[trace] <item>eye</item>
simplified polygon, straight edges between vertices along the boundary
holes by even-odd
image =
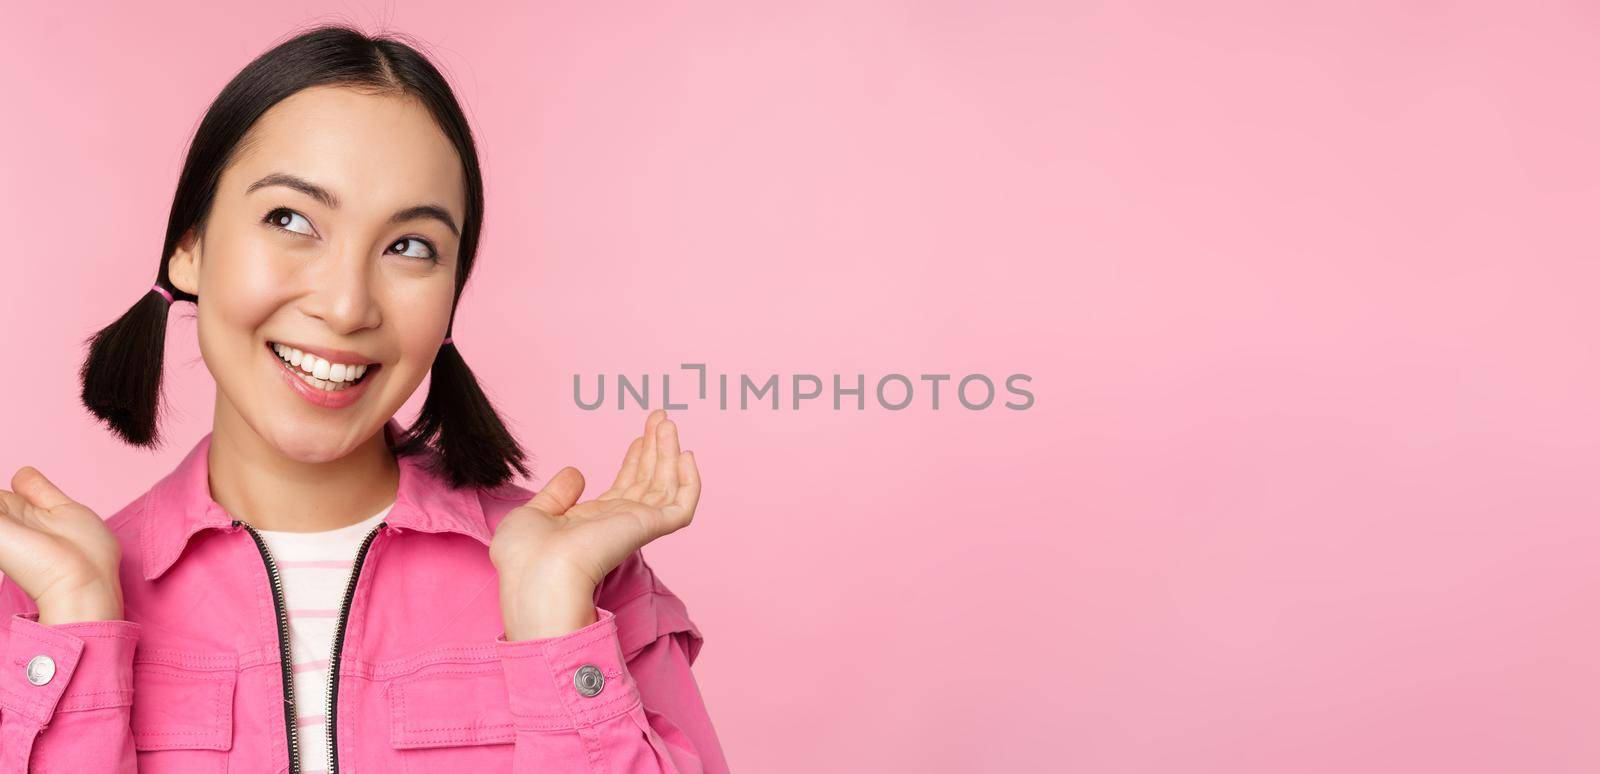
[[[316,236],[315,232],[310,226],[309,220],[299,213],[287,208],[279,207],[269,212],[263,220],[270,225],[281,230],[308,236]],[[303,231],[292,226],[297,221],[303,224]]]
[[[432,261],[437,261],[437,253],[432,244],[425,240],[414,237],[404,237],[390,244],[390,250],[404,246],[408,248],[400,254]],[[422,250],[423,254],[417,254],[412,251],[418,249]]]

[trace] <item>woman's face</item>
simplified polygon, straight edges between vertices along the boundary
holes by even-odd
[[[375,435],[411,396],[431,367],[449,325],[465,200],[462,162],[425,107],[410,98],[368,95],[344,87],[314,87],[279,102],[259,119],[221,178],[203,236],[185,239],[171,258],[169,275],[174,286],[198,297],[198,336],[203,359],[219,385],[217,423],[240,420],[288,457],[310,463],[341,458]],[[282,361],[273,344],[325,355],[326,364],[288,351],[297,366]],[[314,373],[308,380],[292,373],[304,367]]]

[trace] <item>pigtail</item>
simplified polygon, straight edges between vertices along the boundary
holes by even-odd
[[[532,475],[524,462],[525,452],[507,429],[453,343],[447,338],[432,364],[429,389],[416,421],[397,441],[395,454],[414,454],[430,448],[436,453],[434,465],[457,488],[469,486],[493,488],[510,481],[515,470],[525,477]]]
[[[158,284],[115,321],[84,341],[89,350],[79,372],[82,404],[116,434],[132,445],[152,448],[159,445],[159,400],[164,367],[164,348],[171,293]]]

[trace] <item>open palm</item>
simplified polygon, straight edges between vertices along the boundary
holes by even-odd
[[[577,503],[584,489],[584,477],[575,467],[563,467],[531,501],[510,511],[497,528],[491,548],[491,557],[500,572],[568,574],[597,586],[605,576],[635,550],[661,536],[690,525],[702,487],[692,451],[681,451],[675,423],[667,419],[665,410],[657,409],[647,416],[644,434],[631,442],[611,488],[593,500]]]
[[[37,603],[43,620],[56,610],[80,613],[93,606],[103,617],[118,618],[120,611],[106,606],[121,607],[119,573],[121,548],[99,515],[68,497],[35,468],[25,466],[14,475],[11,484],[13,491],[0,490],[0,570]]]

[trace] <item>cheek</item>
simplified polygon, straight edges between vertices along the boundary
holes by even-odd
[[[426,377],[439,353],[442,341],[449,326],[452,303],[453,285],[448,285],[441,289],[428,287],[431,283],[415,281],[408,283],[397,283],[394,294],[386,300],[383,326],[387,329],[400,355],[396,362],[385,367],[384,389],[394,394],[411,395]]]
[[[403,350],[414,357],[429,359],[437,352],[449,327],[453,301],[453,284],[434,282],[422,283],[411,283],[397,291],[394,308],[404,312],[385,318],[394,322]]]
[[[292,285],[284,259],[256,240],[246,236],[218,240],[207,246],[201,268],[199,331],[203,345],[208,339],[217,344],[227,341],[229,346],[254,347],[253,333],[285,304],[287,291]]]

